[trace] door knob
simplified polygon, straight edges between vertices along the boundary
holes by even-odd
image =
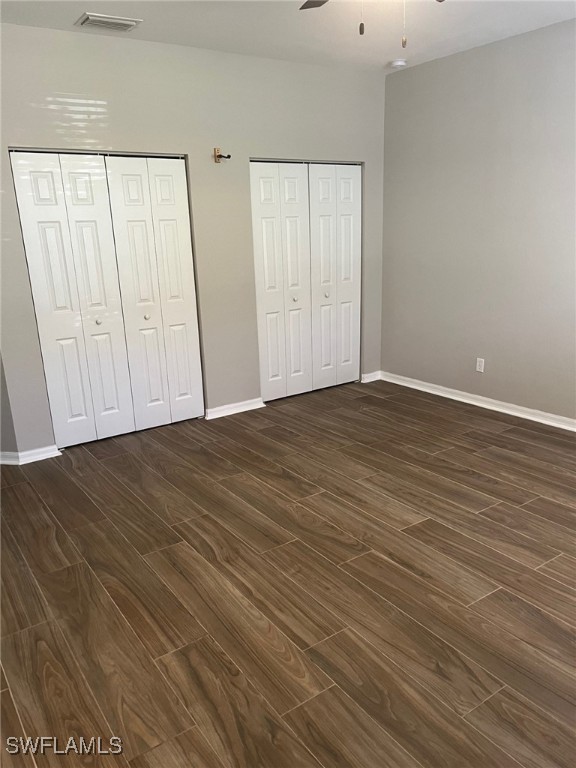
[[[148,319],[149,321],[151,316],[149,314],[145,314],[144,317],[144,319],[148,321]]]
[[[329,297],[329,293],[327,292],[325,292],[324,296],[328,299]]]
[[[101,325],[102,323],[102,319],[99,318],[95,320],[96,325]]]
[[[293,297],[293,302],[297,302],[298,301],[298,297],[294,296],[296,297]]]

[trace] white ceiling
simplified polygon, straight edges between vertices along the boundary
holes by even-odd
[[[303,62],[383,69],[393,58],[406,57],[410,66],[575,17],[576,7],[574,0],[446,0],[441,4],[431,0],[407,0],[407,24],[408,46],[404,52],[401,47],[402,25],[402,0],[364,0],[365,36],[358,35],[362,0],[331,0],[322,8],[304,11],[298,10],[302,0],[127,0],[57,0],[3,0],[1,8],[2,22],[65,30],[81,34],[105,34],[123,36],[119,33],[79,29],[73,24],[85,10],[142,18],[144,23],[124,37]]]

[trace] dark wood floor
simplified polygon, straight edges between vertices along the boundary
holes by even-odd
[[[382,382],[349,385],[276,402],[265,409],[212,421],[191,421],[69,449],[61,457],[20,467],[2,467],[2,694],[3,735],[120,736],[125,746],[122,758],[37,757],[37,766],[86,765],[158,768],[545,768],[573,766],[575,698],[573,629],[576,624],[576,450],[573,434]],[[33,761],[4,754],[5,766],[31,766]]]

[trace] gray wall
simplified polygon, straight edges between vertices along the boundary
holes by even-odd
[[[0,451],[5,452],[17,452],[17,446],[15,434],[5,381],[4,367],[0,359]]]
[[[382,370],[561,415],[573,416],[575,412],[575,74],[575,23],[565,22],[403,71],[386,78]],[[486,358],[485,374],[475,373],[476,356]]]
[[[4,25],[2,31],[3,82],[2,87],[3,289],[3,326],[2,351],[18,446],[21,451],[54,443],[29,285],[7,156],[7,146],[188,154],[208,408],[254,398],[260,395],[249,186],[249,157],[364,162],[364,251],[362,369],[365,373],[380,368],[384,77],[377,73],[353,72],[117,38]],[[232,154],[232,161],[215,166],[210,156],[215,145]]]

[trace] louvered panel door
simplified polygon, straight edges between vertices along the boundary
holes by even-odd
[[[23,236],[31,283],[56,444],[62,447],[93,440],[97,437],[74,263],[58,155],[45,153],[12,153],[11,158]]]
[[[97,433],[99,439],[135,430],[135,425],[123,319],[105,165],[103,156],[62,154],[60,161],[78,288]]]
[[[204,415],[204,406],[196,295],[185,163],[182,159],[148,158],[147,162],[158,267],[172,422]]]
[[[312,388],[312,340],[311,317],[310,273],[309,197],[308,192],[308,166],[304,164],[288,164],[282,163],[278,165],[284,278],[285,335],[286,357],[286,392],[288,396],[308,391]]]
[[[284,272],[282,250],[282,231],[280,201],[280,185],[278,164],[268,163],[251,163],[250,168],[257,307],[257,316],[260,358],[261,395],[265,401],[287,396],[286,368]]]
[[[310,190],[311,285],[312,321],[313,388],[317,389],[338,384],[338,326],[337,313],[338,309],[337,292],[338,285],[337,268],[337,182],[336,165],[311,164],[309,168]]]
[[[336,170],[337,251],[336,265],[337,367],[337,384],[358,380],[360,376],[360,328],[361,270],[361,167],[354,165],[337,165]]]
[[[106,162],[121,291],[136,428],[143,429],[171,422],[170,398],[167,371],[162,312],[146,158],[133,157],[107,157]]]

